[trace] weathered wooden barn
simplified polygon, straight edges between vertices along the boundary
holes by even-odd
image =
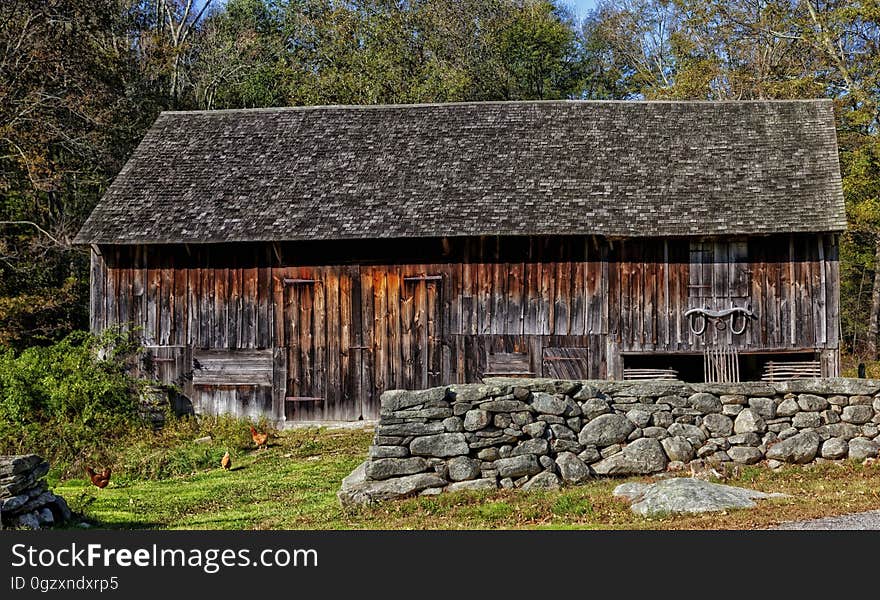
[[[607,102],[555,101],[359,107],[322,107],[162,113],[81,230],[76,241],[92,246],[91,325],[95,332],[116,324],[139,329],[146,351],[143,368],[159,380],[177,385],[199,411],[227,412],[285,420],[352,420],[376,417],[382,390],[476,381],[489,374],[586,378],[677,377],[688,381],[753,379],[839,373],[838,236],[846,226],[831,103],[826,101],[706,102]]]

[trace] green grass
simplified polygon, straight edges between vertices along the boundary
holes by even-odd
[[[793,466],[775,472],[762,467],[747,467],[725,483],[788,493],[792,497],[761,502],[756,510],[648,519],[631,514],[626,504],[611,497],[611,492],[622,480],[595,480],[585,485],[558,490],[527,493],[519,491],[466,492],[411,499],[351,510],[342,510],[335,496],[341,482],[364,458],[373,433],[369,431],[311,429],[289,431],[279,435],[267,450],[240,450],[233,454],[234,468],[227,472],[217,466],[159,480],[146,479],[141,465],[130,475],[122,465],[107,488],[99,490],[84,479],[70,479],[56,483],[55,488],[93,527],[135,529],[471,529],[530,528],[636,529],[725,529],[766,527],[785,520],[823,516],[880,508],[880,491],[876,485],[880,468],[846,462],[805,467]]]

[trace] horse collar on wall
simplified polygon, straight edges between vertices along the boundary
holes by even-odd
[[[749,319],[757,319],[757,315],[751,310],[750,304],[745,307],[734,307],[717,311],[707,308],[694,308],[685,312],[685,316],[689,318],[690,329],[696,335],[703,335],[710,320],[718,330],[723,330],[729,326],[725,320],[729,320],[730,331],[735,335],[741,335],[746,329]],[[741,319],[741,326],[737,326],[737,317]]]

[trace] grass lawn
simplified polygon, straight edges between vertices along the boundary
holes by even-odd
[[[647,519],[631,514],[626,504],[611,497],[612,489],[623,480],[598,480],[587,485],[550,492],[500,491],[479,493],[460,493],[410,499],[354,510],[341,510],[335,496],[341,480],[363,460],[373,432],[369,431],[310,429],[283,432],[267,449],[233,457],[234,467],[228,472],[218,468],[158,481],[127,479],[125,472],[115,473],[109,486],[101,491],[80,478],[53,483],[55,491],[65,497],[73,510],[82,514],[95,528],[150,529],[427,529],[544,528],[629,529],[741,529],[769,527],[782,521],[880,509],[880,466],[845,463],[787,467],[775,472],[763,467],[748,467],[726,483],[771,492],[785,492],[791,497],[759,502],[758,508],[705,515]]]

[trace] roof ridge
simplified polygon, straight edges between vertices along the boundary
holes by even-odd
[[[534,100],[499,101],[500,100],[421,103],[359,104],[334,104],[277,106],[273,107],[184,110],[171,110],[161,111],[160,115],[187,115],[191,114],[208,116],[216,114],[274,112],[322,110],[375,110],[409,108],[431,108],[469,106],[507,106],[550,105],[554,104],[567,105],[581,105],[618,104],[641,105],[649,104],[666,105],[743,105],[766,104],[790,104],[801,103],[830,104],[833,100],[826,98],[798,98],[794,99],[719,100],[598,100],[576,99]]]

